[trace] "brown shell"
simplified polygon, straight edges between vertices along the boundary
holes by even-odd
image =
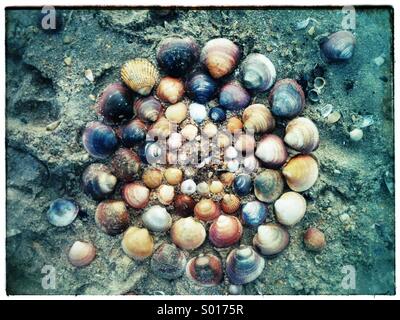
[[[140,58],[127,61],[121,68],[121,77],[124,83],[130,88],[134,91],[142,95],[148,95],[159,80],[159,73],[157,69],[151,62],[146,59]]]

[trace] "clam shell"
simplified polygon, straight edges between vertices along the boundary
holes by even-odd
[[[198,128],[195,126],[191,124],[188,124],[182,129],[180,133],[181,133],[183,137],[185,137],[186,140],[191,141],[195,139],[198,133]]]
[[[188,179],[184,181],[183,181],[181,185],[181,191],[183,194],[190,195],[196,192],[196,184],[192,179]]]
[[[195,101],[199,103],[204,104],[213,99],[217,92],[218,88],[217,82],[211,77],[205,73],[194,73],[190,77],[186,83],[186,87],[189,97]]]
[[[318,148],[319,144],[319,134],[318,130],[316,126],[309,118],[300,117],[292,120],[287,124],[285,137],[284,138],[284,142],[290,147],[300,152],[305,153],[309,153],[313,151]]]
[[[112,174],[110,169],[106,165],[98,163],[95,163],[88,166],[85,170],[82,175],[82,183],[84,192],[89,195],[96,200],[101,200],[105,198],[113,193],[117,182],[117,178]]]
[[[233,134],[238,131],[241,131],[243,127],[243,124],[241,120],[237,117],[232,117],[228,119],[227,124],[226,126],[228,131]]]
[[[122,248],[125,254],[134,259],[139,261],[143,260],[152,255],[154,246],[154,242],[152,237],[146,228],[129,227],[125,232],[121,244]]]
[[[282,166],[286,162],[288,155],[286,148],[283,141],[279,136],[272,134],[265,134],[262,138],[258,143],[255,154],[255,156],[263,162],[266,167],[273,168],[278,168]]]
[[[319,172],[318,163],[313,156],[309,155],[304,155],[300,154],[295,156],[290,159],[286,165],[282,168],[282,173],[286,179],[287,184],[293,191],[302,192],[307,190],[311,188],[315,183],[318,177]]]
[[[248,195],[251,191],[253,186],[252,185],[252,180],[250,175],[246,174],[240,174],[234,178],[233,187],[234,190],[236,194],[240,196],[244,196]]]
[[[55,200],[51,203],[49,208],[47,212],[47,217],[49,222],[53,225],[59,227],[63,227],[68,225],[72,223],[75,219],[79,212],[79,207],[76,202],[68,199],[64,199],[60,198]]]
[[[257,199],[263,202],[271,203],[275,201],[283,192],[284,186],[284,181],[281,172],[276,170],[266,169],[257,175],[254,181],[254,185],[255,195]]]
[[[275,120],[270,110],[265,105],[261,104],[254,104],[247,107],[244,111],[242,116],[243,124],[245,130],[254,132],[255,133],[264,133],[273,131],[275,127]]]
[[[186,267],[186,274],[188,278],[197,284],[201,286],[209,287],[217,285],[222,282],[223,273],[221,260],[217,256],[210,254],[200,254],[200,255],[189,260]]]
[[[210,199],[203,199],[198,202],[194,208],[194,213],[196,218],[203,221],[211,221],[217,218],[221,213],[219,206],[217,203]]]
[[[137,117],[143,121],[151,122],[155,122],[159,117],[162,110],[162,108],[161,104],[158,100],[151,96],[143,98],[141,98],[136,100],[134,104],[134,108],[136,112]]]
[[[148,95],[159,80],[159,75],[158,71],[154,65],[146,59],[138,58],[129,61],[124,64],[121,69],[121,77],[124,83],[130,88],[134,91],[142,95]]]
[[[165,116],[170,122],[178,124],[185,120],[187,116],[188,109],[185,103],[181,102],[175,104],[168,107],[165,112]]]
[[[158,199],[162,205],[168,205],[172,203],[175,196],[174,186],[165,185],[161,185],[158,189],[157,196],[158,194]]]
[[[184,94],[185,90],[183,81],[180,79],[170,77],[166,77],[162,78],[157,88],[156,95],[163,101],[168,102],[172,104],[174,104],[181,100]]]
[[[117,136],[113,129],[109,126],[97,121],[94,121],[87,124],[82,136],[82,142],[85,149],[91,156],[97,158],[104,159],[111,155],[118,147],[118,141]]]
[[[256,142],[254,136],[249,134],[242,134],[236,138],[235,145],[235,149],[242,153],[251,154],[253,154],[256,146]]]
[[[287,192],[282,194],[280,198],[276,200],[274,204],[275,212],[278,222],[286,226],[292,226],[298,223],[302,219],[305,214],[306,210],[306,201],[302,195],[295,192]]]
[[[162,171],[156,168],[149,168],[143,173],[142,178],[143,183],[149,188],[152,189],[158,188],[161,184],[163,179],[163,175]]]
[[[219,100],[220,106],[227,110],[231,110],[233,111],[242,109],[248,106],[250,102],[251,98],[249,94],[246,89],[242,87],[240,83],[236,81],[233,81],[226,84],[221,88],[219,96]]]
[[[289,79],[284,79],[277,82],[274,86],[270,93],[269,98],[272,113],[277,116],[289,118],[293,118],[300,114],[304,108],[305,102],[305,96],[303,91],[301,87],[295,80]]]
[[[206,237],[206,231],[202,223],[196,220],[191,217],[183,218],[176,221],[172,226],[170,232],[172,240],[177,246],[183,249],[188,250],[192,250],[200,247],[203,243]]]
[[[130,223],[130,217],[126,207],[124,201],[116,200],[106,200],[98,204],[95,215],[95,220],[98,227],[104,232],[110,235],[116,235],[121,233],[127,229]]]
[[[211,225],[209,231],[209,239],[214,246],[221,248],[230,246],[236,243],[242,238],[243,228],[240,222],[236,217],[232,216],[224,215],[220,215]]]
[[[115,153],[111,161],[112,170],[115,176],[119,179],[123,181],[132,181],[138,178],[141,170],[141,162],[139,156],[135,152],[128,148],[119,148]]]
[[[139,119],[134,119],[125,125],[120,128],[119,133],[122,143],[125,147],[132,147],[145,140],[147,131],[147,128],[145,124]]]
[[[183,174],[181,170],[177,168],[174,168],[170,167],[172,168],[167,168],[164,173],[164,176],[169,185],[177,185],[181,183],[182,182]]]
[[[193,214],[195,205],[196,205],[196,201],[191,197],[187,195],[181,194],[180,194],[176,196],[174,204],[175,212],[177,214],[181,216],[185,217],[189,216]]]
[[[167,138],[171,133],[173,131],[173,127],[170,121],[164,117],[160,117],[150,128],[149,133],[148,131],[149,136],[156,140],[157,139],[163,140]]]
[[[244,86],[248,89],[257,92],[263,92],[267,90],[272,86],[276,79],[276,70],[273,64],[270,59],[263,55],[258,53],[249,54],[243,62],[241,68],[241,74]]]
[[[269,256],[278,254],[286,248],[289,243],[289,234],[285,228],[279,225],[272,223],[267,223],[269,224],[259,226],[256,234],[253,239],[253,244],[259,251],[263,255]]]
[[[355,40],[354,36],[351,32],[342,30],[334,33],[325,38],[322,39],[320,43],[321,55],[324,60],[328,62],[340,62],[348,60],[353,56],[355,45]]]
[[[233,214],[239,210],[240,206],[240,200],[236,195],[232,194],[225,194],[223,198],[220,203],[220,206],[223,212],[229,214]]]
[[[320,251],[326,246],[326,242],[324,233],[318,229],[313,227],[309,227],[311,228],[308,228],[304,235],[304,243],[307,249],[311,251],[319,252]]]
[[[157,248],[153,255],[151,259],[150,264],[151,269],[155,275],[164,279],[171,280],[176,279],[180,277],[184,274],[187,261],[184,252],[176,247],[175,245],[166,243],[164,243]]]
[[[77,267],[81,267],[89,265],[94,259],[96,254],[96,248],[90,243],[88,242],[76,241],[74,243],[69,250],[68,257],[69,262],[74,266]]]
[[[162,232],[166,231],[171,228],[172,222],[172,218],[165,208],[158,205],[154,205],[156,206],[152,206],[145,211],[142,216],[142,220],[145,227],[150,230],[156,232]]]
[[[267,208],[262,202],[258,201],[253,201],[246,203],[242,208],[242,219],[246,225],[253,227],[257,227],[265,221],[267,217]]]
[[[148,202],[149,202],[150,190],[145,186],[140,184],[140,183],[135,182],[125,185],[122,189],[122,196],[126,203],[131,207],[137,209],[142,209],[147,206]]]

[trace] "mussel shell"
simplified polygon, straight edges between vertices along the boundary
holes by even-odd
[[[186,217],[192,215],[194,211],[194,208],[196,204],[196,202],[191,196],[183,194],[180,194],[176,196],[174,203],[175,213],[183,217]]]
[[[101,230],[109,235],[116,235],[121,233],[127,229],[129,225],[130,221],[130,217],[124,202],[119,200],[106,200],[98,204],[95,215],[95,220],[97,225]]]
[[[275,127],[275,120],[270,110],[265,105],[261,104],[254,104],[247,107],[243,112],[242,118],[244,127],[246,131],[252,131],[255,133],[264,133],[273,131]]]
[[[159,44],[157,50],[157,59],[158,63],[163,70],[168,74],[172,76],[178,77],[183,76],[195,65],[199,58],[199,48],[196,42],[192,38],[188,37],[184,38],[174,37],[170,37],[162,40]]]
[[[141,162],[139,156],[135,152],[130,149],[126,148],[119,148],[115,153],[112,159],[111,164],[113,172],[117,178],[123,181],[132,181],[138,178],[141,168]]]
[[[185,89],[183,81],[181,79],[169,77],[166,77],[162,78],[157,88],[157,96],[163,101],[168,102],[172,104],[174,104],[181,100],[184,94]]]
[[[240,240],[242,236],[243,230],[242,224],[240,222],[236,217],[227,215],[220,215],[211,225],[209,231],[209,239],[212,244],[216,247],[222,248],[231,246],[236,243]]]
[[[218,88],[217,82],[210,76],[205,73],[193,73],[189,78],[186,83],[186,89],[188,94],[191,99],[201,104],[204,104],[213,99],[217,92]]]
[[[315,183],[318,177],[319,172],[318,163],[314,157],[310,155],[304,155],[300,154],[291,158],[283,168],[282,173],[286,179],[287,184],[293,191],[302,192],[307,190],[312,187]]]
[[[238,82],[235,81],[228,83],[221,88],[219,96],[219,100],[220,106],[228,110],[239,110],[244,108],[248,106],[250,102],[250,96],[248,92]]]
[[[248,283],[253,281],[259,277],[263,271],[265,264],[265,260],[256,252],[249,246],[241,245],[240,247],[232,250],[229,254],[227,258],[226,265],[226,272],[229,279],[231,283],[240,285]]]
[[[112,174],[110,169],[106,165],[98,163],[95,163],[88,166],[85,170],[82,175],[82,183],[83,189],[86,194],[91,196],[94,200],[100,200],[104,199],[113,193],[117,182],[117,178]]]
[[[97,121],[93,121],[88,123],[83,133],[82,138],[83,145],[85,149],[92,157],[104,159],[111,155],[118,147],[118,141],[117,136],[113,129],[109,126]]]
[[[270,169],[266,169],[257,175],[254,181],[254,187],[255,195],[257,199],[263,202],[271,203],[275,201],[283,192],[284,186],[284,182],[283,177],[280,171]]]
[[[209,110],[209,117],[213,122],[220,123],[225,121],[226,119],[226,111],[223,109],[219,107],[214,107]]]
[[[273,64],[270,59],[263,55],[258,53],[249,54],[243,62],[241,68],[241,74],[243,83],[246,88],[254,92],[263,92],[267,90],[272,86],[276,79],[276,70]]]
[[[138,118],[144,121],[150,122],[154,122],[158,119],[162,109],[162,106],[160,102],[152,96],[148,96],[150,97],[141,98],[137,99],[134,104],[134,108],[136,112]]]
[[[192,250],[200,247],[203,243],[206,237],[206,231],[202,223],[196,220],[191,217],[185,217],[187,218],[182,218],[174,222],[170,231],[171,238],[174,243],[181,248],[187,250]]]
[[[269,224],[259,226],[256,234],[253,239],[253,244],[259,251],[262,255],[271,256],[278,254],[282,251],[288,246],[289,242],[289,234],[287,230],[283,227],[277,224],[271,223],[267,223]]]
[[[140,143],[144,141],[146,137],[147,129],[146,125],[140,120],[139,119],[135,119],[125,124],[127,125],[122,126],[119,131],[122,144],[126,147],[133,147]]]
[[[298,115],[302,112],[305,104],[305,96],[303,90],[299,84],[295,80],[291,79],[284,79],[277,82],[276,83],[270,93],[269,97],[269,101],[271,106],[271,110],[274,115],[287,118],[293,118]]]
[[[287,161],[288,155],[285,145],[283,141],[279,136],[272,134],[265,134],[258,143],[255,154],[255,156],[263,162],[266,167],[273,168],[279,168]]]
[[[125,185],[122,189],[122,196],[126,203],[131,207],[137,209],[142,209],[147,206],[148,202],[149,202],[150,190],[145,186],[137,182],[133,182],[135,183],[130,183]]]
[[[125,232],[121,244],[121,246],[125,254],[134,259],[140,261],[145,259],[151,255],[153,251],[154,245],[154,241],[152,237],[146,228],[129,227]]]
[[[153,255],[151,259],[150,266],[152,271],[158,276],[164,279],[172,280],[181,277],[184,273],[187,261],[184,252],[176,247],[174,244],[163,243],[160,247],[157,248]]]
[[[354,50],[355,46],[355,39],[352,33],[348,31],[338,31],[322,39],[321,40],[320,45],[321,55],[324,60],[328,62],[340,62],[349,60],[353,55]]]
[[[287,124],[285,137],[284,138],[285,143],[290,147],[300,152],[305,153],[309,153],[313,151],[318,148],[319,144],[319,134],[318,130],[316,126],[309,118],[300,117],[292,120]]]
[[[274,204],[275,214],[278,221],[282,224],[286,226],[292,226],[299,222],[303,217],[306,211],[306,201],[302,195],[295,192],[287,192],[282,194],[280,198],[276,200]]]
[[[209,287],[217,285],[222,282],[223,273],[221,260],[217,256],[210,254],[201,254],[193,258],[188,261],[186,268],[186,274],[189,279],[193,281],[197,284],[201,286]]]
[[[262,224],[266,219],[268,214],[266,205],[259,201],[253,201],[246,203],[242,208],[242,219],[246,225],[250,226],[251,227],[256,227]]]
[[[233,188],[236,194],[240,196],[245,196],[249,194],[252,190],[253,185],[252,184],[252,180],[250,175],[246,174],[238,174],[240,175],[236,176],[233,182]]]
[[[153,88],[159,81],[159,73],[155,66],[151,62],[146,59],[141,58],[137,58],[129,61],[124,64],[121,69],[121,77],[123,81],[129,88],[138,93],[145,96],[149,94]]]
[[[49,222],[53,225],[59,227],[63,227],[68,225],[72,223],[75,219],[79,212],[79,207],[75,201],[67,199],[60,198],[55,200],[51,203],[49,208],[47,212],[47,217]]]
[[[172,218],[165,208],[158,205],[154,205],[156,206],[152,206],[145,211],[142,216],[142,220],[145,227],[150,230],[156,232],[162,232],[166,231],[171,228],[172,222]]]

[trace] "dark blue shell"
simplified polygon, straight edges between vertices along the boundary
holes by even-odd
[[[353,55],[355,44],[355,39],[352,33],[348,31],[339,31],[326,37],[320,40],[321,57],[326,61],[329,62],[341,62],[349,60]]]
[[[226,111],[223,109],[219,107],[214,107],[210,109],[209,114],[209,118],[214,122],[218,123],[222,122],[226,120]]]
[[[204,104],[213,99],[217,92],[218,88],[217,82],[210,76],[204,73],[195,73],[190,77],[186,83],[187,92],[190,98],[199,103]]]
[[[66,226],[73,222],[77,215],[79,211],[79,207],[74,201],[66,199],[55,199],[51,204],[47,212],[48,221],[53,225],[59,227]]]
[[[118,146],[118,140],[116,134],[113,129],[109,126],[97,121],[93,121],[88,123],[83,133],[82,139],[84,147],[88,153],[92,156],[96,158],[106,158],[112,154],[116,150]]]
[[[250,95],[239,83],[235,82],[231,82],[222,87],[219,97],[219,102],[222,107],[228,110],[239,110],[244,108],[248,106],[250,102]]]
[[[258,201],[253,201],[246,203],[242,208],[242,218],[246,225],[253,227],[256,227],[260,225],[264,222],[267,217],[267,208],[262,202]]]
[[[132,147],[145,140],[147,131],[145,126],[143,122],[142,122],[138,119],[136,119],[131,121],[127,124],[121,128],[121,133],[120,131],[122,144],[127,147]]]
[[[251,176],[247,174],[241,174],[237,176],[236,176],[233,183],[233,188],[236,194],[240,196],[245,196],[249,194],[252,190],[252,185],[253,187]]]

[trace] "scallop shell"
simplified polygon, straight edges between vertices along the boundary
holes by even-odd
[[[265,105],[261,104],[254,104],[247,107],[244,111],[242,117],[243,123],[245,130],[254,132],[255,133],[264,133],[273,131],[275,127],[275,120],[271,112]]]
[[[300,155],[295,156],[290,159],[286,165],[282,168],[282,173],[286,179],[287,184],[293,191],[302,192],[307,190],[311,188],[315,183],[318,177],[319,172],[318,163],[314,157],[310,155]]]
[[[266,169],[256,176],[254,181],[254,185],[255,195],[257,199],[263,202],[271,203],[275,201],[283,192],[284,186],[284,181],[282,175],[280,171],[270,169]]]
[[[263,255],[269,256],[278,254],[282,251],[288,246],[289,242],[289,234],[286,229],[279,225],[272,223],[267,223],[269,224],[259,226],[256,234],[253,239],[253,244],[259,251]]]
[[[277,219],[280,223],[286,226],[292,226],[298,223],[302,219],[305,214],[306,210],[306,201],[302,195],[295,192],[285,192],[280,198],[276,200],[274,204],[275,212]]]
[[[228,247],[236,243],[240,240],[242,236],[243,230],[242,224],[240,222],[236,217],[232,216],[224,215],[220,215],[211,225],[209,231],[209,239],[214,246],[221,248]]]
[[[186,267],[186,274],[188,278],[197,284],[201,286],[209,287],[217,285],[222,282],[223,274],[222,265],[221,261],[217,256],[210,254],[201,254],[189,260]]]
[[[121,244],[122,248],[125,253],[126,254],[133,259],[141,261],[152,255],[154,246],[154,242],[152,237],[146,228],[129,227],[125,232]]]
[[[176,245],[183,249],[188,250],[192,250],[200,247],[203,243],[206,237],[206,232],[204,227],[202,223],[196,220],[191,217],[183,218],[176,221],[172,226],[170,232],[172,240]]]
[[[284,140],[287,145],[296,150],[303,153],[309,153],[313,151],[318,148],[319,144],[319,134],[318,130],[316,126],[310,119],[301,117],[291,120],[287,125]]]
[[[159,73],[155,66],[149,61],[146,59],[139,58],[128,61],[124,64],[121,69],[121,77],[124,83],[130,88],[134,91],[142,95],[148,95],[159,80]]]

